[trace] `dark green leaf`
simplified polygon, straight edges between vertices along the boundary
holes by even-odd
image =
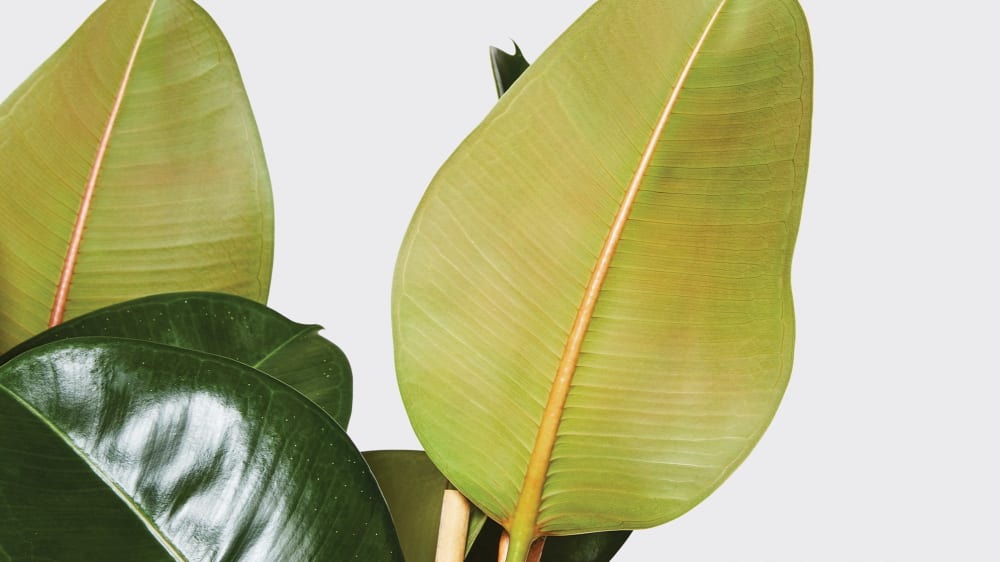
[[[217,293],[188,292],[157,295],[110,306],[76,318],[31,338],[0,357],[1,364],[28,350],[49,342],[81,336],[106,336],[144,340],[224,356],[261,370],[292,386],[326,410],[345,429],[351,413],[352,386],[351,371],[347,359],[339,348],[317,334],[322,327],[295,323],[267,307],[245,298]]]
[[[345,433],[328,415],[291,388],[258,371],[222,357],[145,342],[108,338],[80,338],[49,344],[26,352],[0,368],[0,549],[5,558],[17,560],[243,560],[403,561],[387,508],[370,470]]]
[[[407,562],[433,562],[435,555],[437,532],[440,519],[441,498],[447,482],[421,451],[368,451],[364,456],[377,480],[389,506]]]
[[[529,62],[525,59],[518,46],[515,41],[514,46],[516,51],[512,54],[508,53],[496,47],[490,47],[490,54],[492,66],[498,97],[503,95],[529,66]]]
[[[377,480],[389,506],[407,562],[434,562],[436,545],[441,512],[442,498],[447,482],[423,451],[406,451],[389,450],[385,451],[371,451],[363,453]],[[472,544],[487,520],[486,516],[472,505],[469,525],[467,551],[472,548]]]

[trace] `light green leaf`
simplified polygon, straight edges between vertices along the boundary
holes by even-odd
[[[146,297],[114,305],[80,316],[48,330],[15,347],[0,357],[0,365],[28,350],[53,341],[82,336],[103,336],[144,340],[224,356],[260,370],[293,387],[325,410],[346,430],[351,412],[352,376],[347,358],[337,346],[317,334],[321,326],[299,324],[256,302],[240,297],[218,293],[186,292]]]
[[[236,294],[265,302],[271,274],[273,243],[273,211],[269,179],[259,138],[242,81],[228,44],[210,17],[191,0],[109,0],[0,106],[0,270],[0,352],[55,323],[104,306],[148,294],[185,290],[210,290]]]
[[[535,537],[654,526],[683,514],[713,491],[751,451],[775,412],[790,374],[794,336],[790,268],[805,181],[811,119],[812,61],[806,22],[795,0],[601,0],[526,71],[439,171],[416,213],[400,253],[392,298],[398,381],[412,423],[430,458],[455,486],[513,535],[509,560],[521,561]]]
[[[318,407],[287,386],[258,371],[222,357],[145,342],[107,338],[80,338],[39,346],[0,367],[0,531],[0,549],[15,560],[356,560],[403,562],[388,511],[366,463],[340,427]]]

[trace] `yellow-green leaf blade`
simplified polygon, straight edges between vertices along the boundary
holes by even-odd
[[[0,350],[44,329],[59,301],[57,287],[66,289],[66,318],[120,301],[152,293],[195,289],[228,292],[261,301],[267,299],[273,242],[273,215],[269,181],[257,131],[236,65],[226,41],[208,15],[190,0],[111,1],[101,6],[70,39],[0,106],[0,191],[5,201],[0,217],[6,227],[0,237],[0,259],[5,265],[0,281]],[[82,213],[89,185],[93,195],[88,212]],[[79,249],[73,249],[74,230],[80,235]]]
[[[541,506],[533,515],[537,534],[562,534],[652,526],[681,514],[710,493],[744,457],[762,433],[779,402],[790,368],[793,337],[789,269],[804,183],[811,107],[811,64],[807,29],[796,2],[780,0],[633,2],[604,0],[591,9],[517,81],[491,114],[441,169],[417,212],[401,252],[394,294],[394,320],[400,388],[418,436],[442,473],[492,517],[510,524],[525,486],[541,484]],[[638,179],[638,190],[615,246],[576,358],[547,470],[539,483],[525,478],[545,406],[587,286],[591,283],[627,190]]]

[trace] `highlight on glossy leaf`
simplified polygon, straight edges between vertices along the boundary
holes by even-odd
[[[776,411],[790,373],[794,337],[790,269],[806,177],[812,101],[812,65],[808,28],[795,0],[600,0],[541,56],[439,170],[415,215],[400,252],[393,292],[393,320],[398,382],[412,425],[433,462],[456,487],[511,533],[510,560],[521,562],[537,537],[650,527],[681,515],[710,494],[750,452]]]
[[[247,298],[218,293],[184,292],[151,296],[113,305],[82,315],[33,337],[0,356],[0,365],[26,351],[50,342],[84,336],[99,336],[125,338],[147,341],[224,356],[264,372],[294,388],[322,408],[346,430],[352,407],[352,373],[346,356],[338,347],[318,334],[322,327],[295,323],[273,310]]]
[[[110,338],[78,338],[41,345],[0,366],[0,540],[1,551],[10,559],[85,560],[338,560],[403,561],[389,514],[376,483],[362,457],[338,424],[301,394],[255,369],[219,356],[141,341]]]
[[[191,0],[108,0],[0,106],[0,249],[0,352],[50,326],[103,306],[149,294],[183,290],[207,290],[234,293],[263,303],[268,295],[273,251],[273,210],[268,173],[258,133],[241,78],[229,46],[211,18]]]

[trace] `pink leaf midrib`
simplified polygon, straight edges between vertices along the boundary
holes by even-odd
[[[585,338],[612,261],[644,179],[651,164],[655,149],[662,136],[693,65],[728,0],[720,0],[688,58],[643,150],[638,166],[632,177],[593,270],[575,318],[549,393],[529,460],[523,484],[513,513],[505,524],[513,537],[517,536],[521,548],[526,548],[524,540],[539,534],[538,520],[544,487],[558,431]]]
[[[142,25],[135,41],[99,144],[88,178],[74,225],[65,259],[62,267],[50,316],[48,326],[52,327],[62,323],[65,316],[71,286],[86,227],[89,214],[103,163],[137,57],[157,1],[152,0]]]

